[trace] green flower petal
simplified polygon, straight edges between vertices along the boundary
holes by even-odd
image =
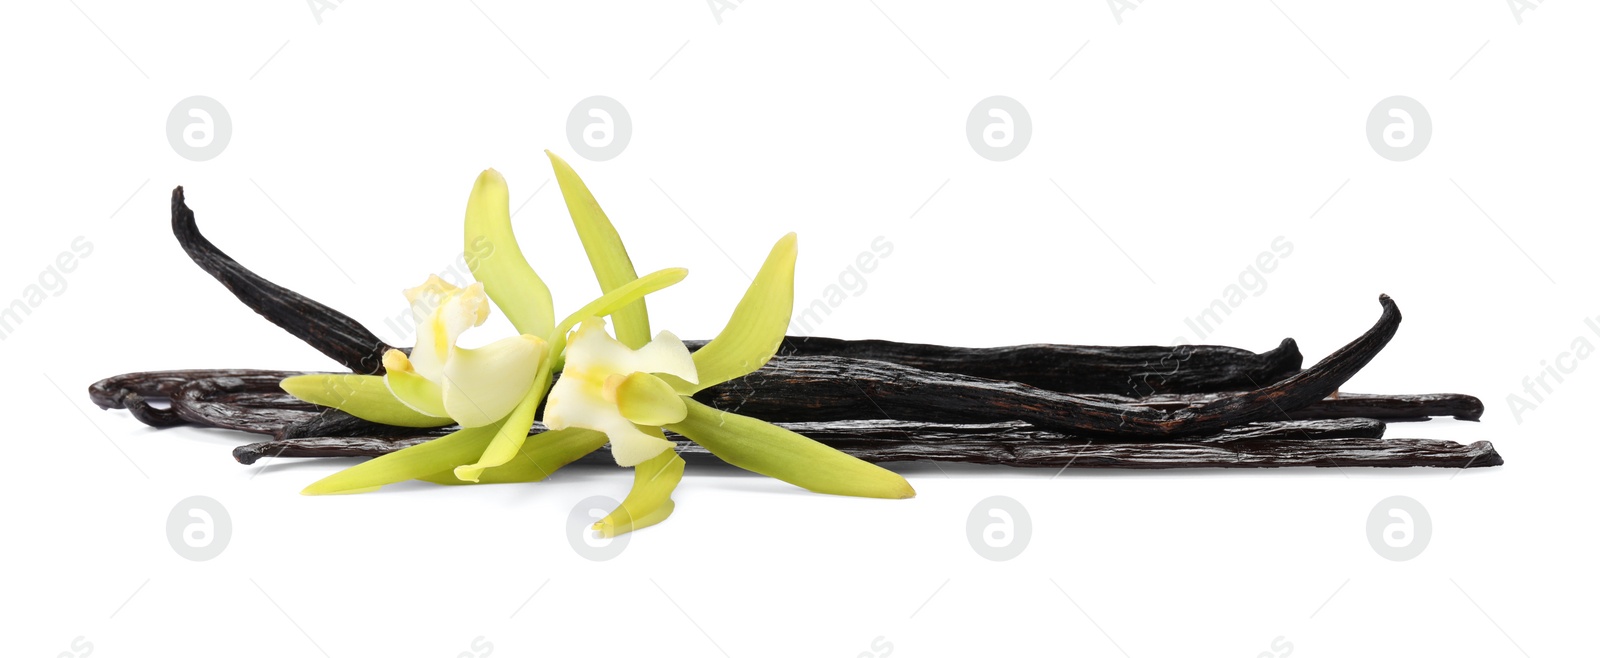
[[[307,495],[358,493],[376,490],[385,485],[419,478],[446,471],[480,456],[501,426],[496,424],[483,427],[463,429],[445,436],[395,452],[377,457],[324,478],[306,487],[301,493]]]
[[[438,427],[452,424],[451,418],[422,414],[405,404],[391,393],[382,376],[343,374],[293,376],[285,379],[279,385],[288,393],[301,400],[322,406],[335,408],[360,418],[381,424],[405,427]]]
[[[670,385],[656,376],[643,372],[635,372],[622,378],[615,391],[618,409],[625,418],[638,425],[658,426],[683,421],[687,412],[683,400]]]
[[[561,158],[546,150],[569,212],[603,293],[608,293],[637,278],[634,267],[616,230],[587,187],[574,170]],[[639,349],[651,339],[646,303],[640,299],[613,313],[613,322],[618,340],[632,349]]]
[[[685,466],[684,460],[674,450],[669,450],[635,466],[634,481],[630,492],[618,507],[591,527],[605,537],[612,537],[653,525],[667,518],[675,508],[670,496],[682,478]],[[657,428],[653,433],[659,436],[661,431]]]
[[[518,245],[510,224],[509,195],[504,177],[491,168],[479,175],[469,198],[465,219],[465,246],[464,257],[475,278],[484,284],[485,291],[521,334],[549,335],[555,320],[550,293],[546,285],[529,265]]]
[[[640,277],[602,295],[566,318],[555,330],[550,341],[552,356],[555,360],[553,368],[558,369],[564,364],[564,352],[568,332],[584,319],[611,315],[639,299],[682,281],[688,275],[688,270],[681,268],[667,268]]]
[[[543,432],[529,437],[523,444],[516,456],[504,465],[486,469],[479,476],[476,484],[509,483],[521,483],[542,481],[559,469],[572,462],[603,447],[609,441],[605,433],[579,428],[570,428]],[[440,484],[455,485],[475,484],[456,477],[452,468],[419,479]]]
[[[680,381],[672,382],[681,393],[690,393],[749,374],[763,367],[776,352],[787,331],[792,312],[794,269],[797,253],[797,236],[791,232],[778,241],[737,306],[724,329],[712,340],[693,354],[698,374],[699,384],[690,385]]]
[[[386,373],[383,377],[385,383],[392,396],[405,405],[419,413],[432,416],[445,417],[450,416],[444,405],[442,389],[434,382],[417,373],[402,351],[390,349],[383,357]]]
[[[880,498],[908,498],[915,495],[914,489],[900,475],[843,453],[796,433],[756,419],[715,409],[687,398],[688,414],[684,421],[665,427],[693,440],[730,464],[784,481],[818,493]]]

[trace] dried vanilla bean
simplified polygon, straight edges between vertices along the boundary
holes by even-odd
[[[787,336],[775,360],[790,356],[828,356],[881,361],[927,370],[1024,383],[1038,388],[1127,404],[1175,409],[1214,401],[1227,393],[1259,388],[1298,373],[1303,359],[1293,339],[1285,339],[1277,348],[1258,354],[1225,346],[1111,347],[1041,344],[991,348],[967,348],[873,340],[855,340]],[[1479,421],[1484,408],[1479,398],[1461,394],[1369,394],[1343,393],[1287,414],[1294,419],[1366,417],[1398,422],[1449,416],[1461,420]],[[694,350],[705,341],[685,341]]]
[[[89,387],[90,400],[103,409],[124,408],[123,400],[129,395],[136,394],[142,397],[163,399],[170,398],[173,392],[183,385],[191,381],[229,375],[231,373],[253,373],[266,371],[248,370],[203,369],[199,370],[173,370],[133,372],[102,379]]]
[[[150,399],[167,400],[173,390],[195,377],[202,371],[161,371],[129,373],[105,379],[95,383],[89,389],[91,400],[102,409],[125,409],[138,420],[152,427],[172,427],[190,423],[168,407],[158,407],[150,404]]]
[[[1482,400],[1470,395],[1449,393],[1436,394],[1386,395],[1381,394],[1341,393],[1336,397],[1324,400],[1309,408],[1289,412],[1290,418],[1344,418],[1359,417],[1377,419],[1393,422],[1402,421],[1428,420],[1433,417],[1452,417],[1459,420],[1478,421],[1484,412]]]
[[[1092,444],[1080,450],[1067,446],[1040,446],[1018,450],[1015,459],[1032,465],[1080,468],[1154,469],[1189,468],[1342,467],[1424,467],[1457,468],[1500,466],[1504,461],[1489,442],[1481,441],[1465,445],[1449,441],[1420,439],[1378,439],[1350,438],[1313,441],[1273,440],[1235,443],[1227,446],[1188,443],[1138,444]]]
[[[1395,333],[1402,315],[1387,295],[1379,297],[1383,312],[1375,326],[1316,365],[1274,384],[1255,390],[1222,395],[1198,405],[1164,409],[1059,393],[1007,381],[997,381],[921,370],[888,363],[825,357],[786,357],[741,380],[703,392],[696,397],[713,406],[775,421],[860,419],[872,417],[937,422],[977,422],[1019,420],[1040,427],[1075,433],[1130,434],[1157,437],[1213,432],[1240,423],[1287,419],[1286,414],[1321,400],[1333,392],[1370,361]]]
[[[171,205],[173,231],[179,243],[194,262],[220,282],[241,301],[263,317],[356,373],[382,373],[381,356],[389,347],[361,324],[334,309],[271,282],[249,270],[223,252],[200,233],[193,212],[186,206],[182,186],[173,190]]]
[[[320,413],[295,419],[289,422],[274,426],[264,433],[269,433],[276,439],[315,437],[370,437],[384,439],[401,438],[425,434],[442,436],[460,428],[454,425],[439,428],[423,429],[386,425],[365,420],[335,409],[323,409]]]
[[[1434,394],[1379,394],[1341,393],[1334,397],[1327,398],[1305,407],[1287,412],[1288,417],[1293,419],[1370,418],[1394,422],[1427,420],[1434,417],[1452,417],[1459,420],[1476,421],[1480,419],[1484,410],[1482,401],[1470,395],[1448,393]],[[1140,398],[1096,395],[1092,397],[1118,403],[1153,407],[1170,410],[1201,405],[1215,400],[1222,396],[1214,394],[1179,394],[1157,395]]]
[[[1373,466],[1488,467],[1504,463],[1488,442],[1461,445],[1453,442],[1416,439],[1381,439],[1383,424],[1361,418],[1324,421],[1291,421],[1240,426],[1215,435],[1168,443],[1120,442],[1066,436],[1013,423],[982,425],[950,425],[905,423],[894,421],[840,421],[825,423],[791,423],[783,425],[849,454],[874,462],[937,461],[1029,467],[1135,468],[1237,468],[1303,466]],[[369,437],[312,437],[254,443],[236,448],[232,453],[239,462],[250,465],[263,457],[377,456],[425,442],[437,437],[426,435],[392,439]],[[683,454],[702,454],[704,449],[673,434]],[[583,461],[599,462],[611,459],[603,448]]]
[[[870,462],[936,461],[1027,467],[1115,468],[1127,469],[1315,467],[1428,467],[1453,468],[1502,466],[1503,460],[1488,441],[1468,445],[1427,439],[1371,439],[1353,438],[1316,441],[1266,440],[1224,446],[1189,443],[1030,444],[1019,448],[991,442],[839,446],[839,450]],[[325,457],[378,455],[425,442],[427,438],[390,441],[374,438],[340,437],[336,438],[306,438],[254,444],[235,449],[235,457],[247,465],[262,457]],[[579,462],[597,462],[611,459],[604,448]],[[704,452],[699,446],[691,444],[683,452],[690,454]]]
[[[1116,437],[1081,437],[1037,429],[1020,422],[980,424],[948,424],[877,420],[848,420],[825,422],[780,423],[781,426],[847,452],[872,448],[887,454],[894,450],[907,455],[926,448],[932,456],[942,454],[940,446],[950,445],[954,455],[973,451],[973,446],[987,446],[991,450],[1001,450],[1009,446],[1061,444],[1082,445],[1098,442],[1126,442]],[[377,456],[445,435],[448,429],[394,428],[405,431],[386,436],[300,436],[253,443],[235,448],[234,457],[247,465],[264,456],[301,457],[341,456]],[[1382,438],[1386,426],[1382,422],[1365,419],[1344,419],[1320,421],[1291,421],[1249,424],[1227,429],[1212,436],[1186,437],[1183,442],[1226,444],[1239,441],[1280,440],[1314,440],[1336,438]],[[692,453],[705,451],[678,435],[669,432],[668,437],[680,443],[679,450]],[[536,424],[530,436],[536,436],[544,429]]]
[[[1165,393],[1199,393],[1255,389],[1283,380],[1299,371],[1303,360],[1294,339],[1286,339],[1276,348],[1259,354],[1237,348],[1222,346],[1092,346],[1041,344],[986,348],[970,348],[876,340],[845,340],[832,338],[787,336],[778,350],[779,358],[794,356],[824,356],[881,361],[928,371],[943,372],[1003,381],[1013,381],[1052,391],[1081,394],[1102,393],[1137,397]],[[706,341],[685,341],[692,351]]]
[[[305,420],[322,414],[327,410],[294,398],[281,390],[278,385],[284,377],[294,374],[280,371],[248,371],[227,376],[194,380],[177,388],[170,399],[172,410],[181,417],[194,423],[213,427],[258,433],[271,434],[284,425]]]
[[[208,369],[156,371],[128,373],[99,381],[89,387],[91,400],[103,409],[126,408],[143,422],[160,427],[188,424],[275,435],[284,427],[306,422],[329,414],[348,415],[298,400],[280,389],[279,383],[285,378],[306,373],[290,371],[241,369]],[[387,426],[364,422],[363,432],[382,436]],[[147,406],[150,399],[167,400],[168,408],[158,409]],[[152,423],[139,407],[154,409],[161,415]]]

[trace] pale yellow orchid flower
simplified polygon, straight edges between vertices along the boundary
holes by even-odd
[[[685,344],[670,332],[663,331],[641,348],[633,351],[606,332],[604,319],[593,317],[585,319],[570,336],[565,353],[565,366],[549,395],[543,419],[549,429],[582,428],[606,433],[617,465],[633,467],[674,447],[672,442],[642,431],[638,426],[656,427],[684,420],[688,409],[673,386],[655,375],[668,374],[693,384],[699,381],[695,364]]]
[[[464,428],[487,426],[506,417],[528,393],[548,348],[544,339],[528,333],[503,339],[480,348],[462,348],[455,343],[466,330],[482,324],[487,318],[490,305],[481,282],[460,288],[432,275],[424,284],[404,291],[417,321],[416,343],[409,357],[397,349],[384,354],[385,382],[396,398],[416,411],[427,415],[448,417]]]

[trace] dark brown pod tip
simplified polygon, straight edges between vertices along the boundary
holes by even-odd
[[[268,320],[356,373],[382,373],[381,356],[389,347],[355,320],[327,306],[271,282],[241,265],[204,237],[198,229],[194,213],[186,204],[183,187],[173,189],[171,208],[172,230],[180,245],[196,264],[219,281],[242,302]]]

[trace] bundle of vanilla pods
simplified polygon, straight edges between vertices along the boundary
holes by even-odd
[[[1261,354],[1227,346],[1103,346],[1037,345],[991,348],[965,348],[884,341],[789,337],[771,362],[754,374],[704,390],[695,397],[711,406],[761,417],[869,462],[942,461],[1029,467],[1117,468],[1423,466],[1460,468],[1502,465],[1492,444],[1384,437],[1386,423],[1426,420],[1442,416],[1476,421],[1484,410],[1478,398],[1459,394],[1383,395],[1339,393],[1339,388],[1375,356],[1396,332],[1402,316],[1391,298],[1380,296],[1381,316],[1367,332],[1307,369],[1292,338]],[[386,426],[299,401],[278,388],[282,379],[302,372],[254,370],[174,370],[124,374],[92,384],[90,396],[99,407],[125,409],[146,424],[162,427],[190,424],[245,431],[271,437],[233,449],[234,458],[247,465],[263,457],[377,456],[447,435],[454,427],[427,429]],[[358,374],[380,374],[387,345],[354,319],[271,282],[240,265],[201,235],[178,187],[173,196],[173,231],[189,256],[253,310]],[[687,455],[703,450],[689,441],[670,435]]]

